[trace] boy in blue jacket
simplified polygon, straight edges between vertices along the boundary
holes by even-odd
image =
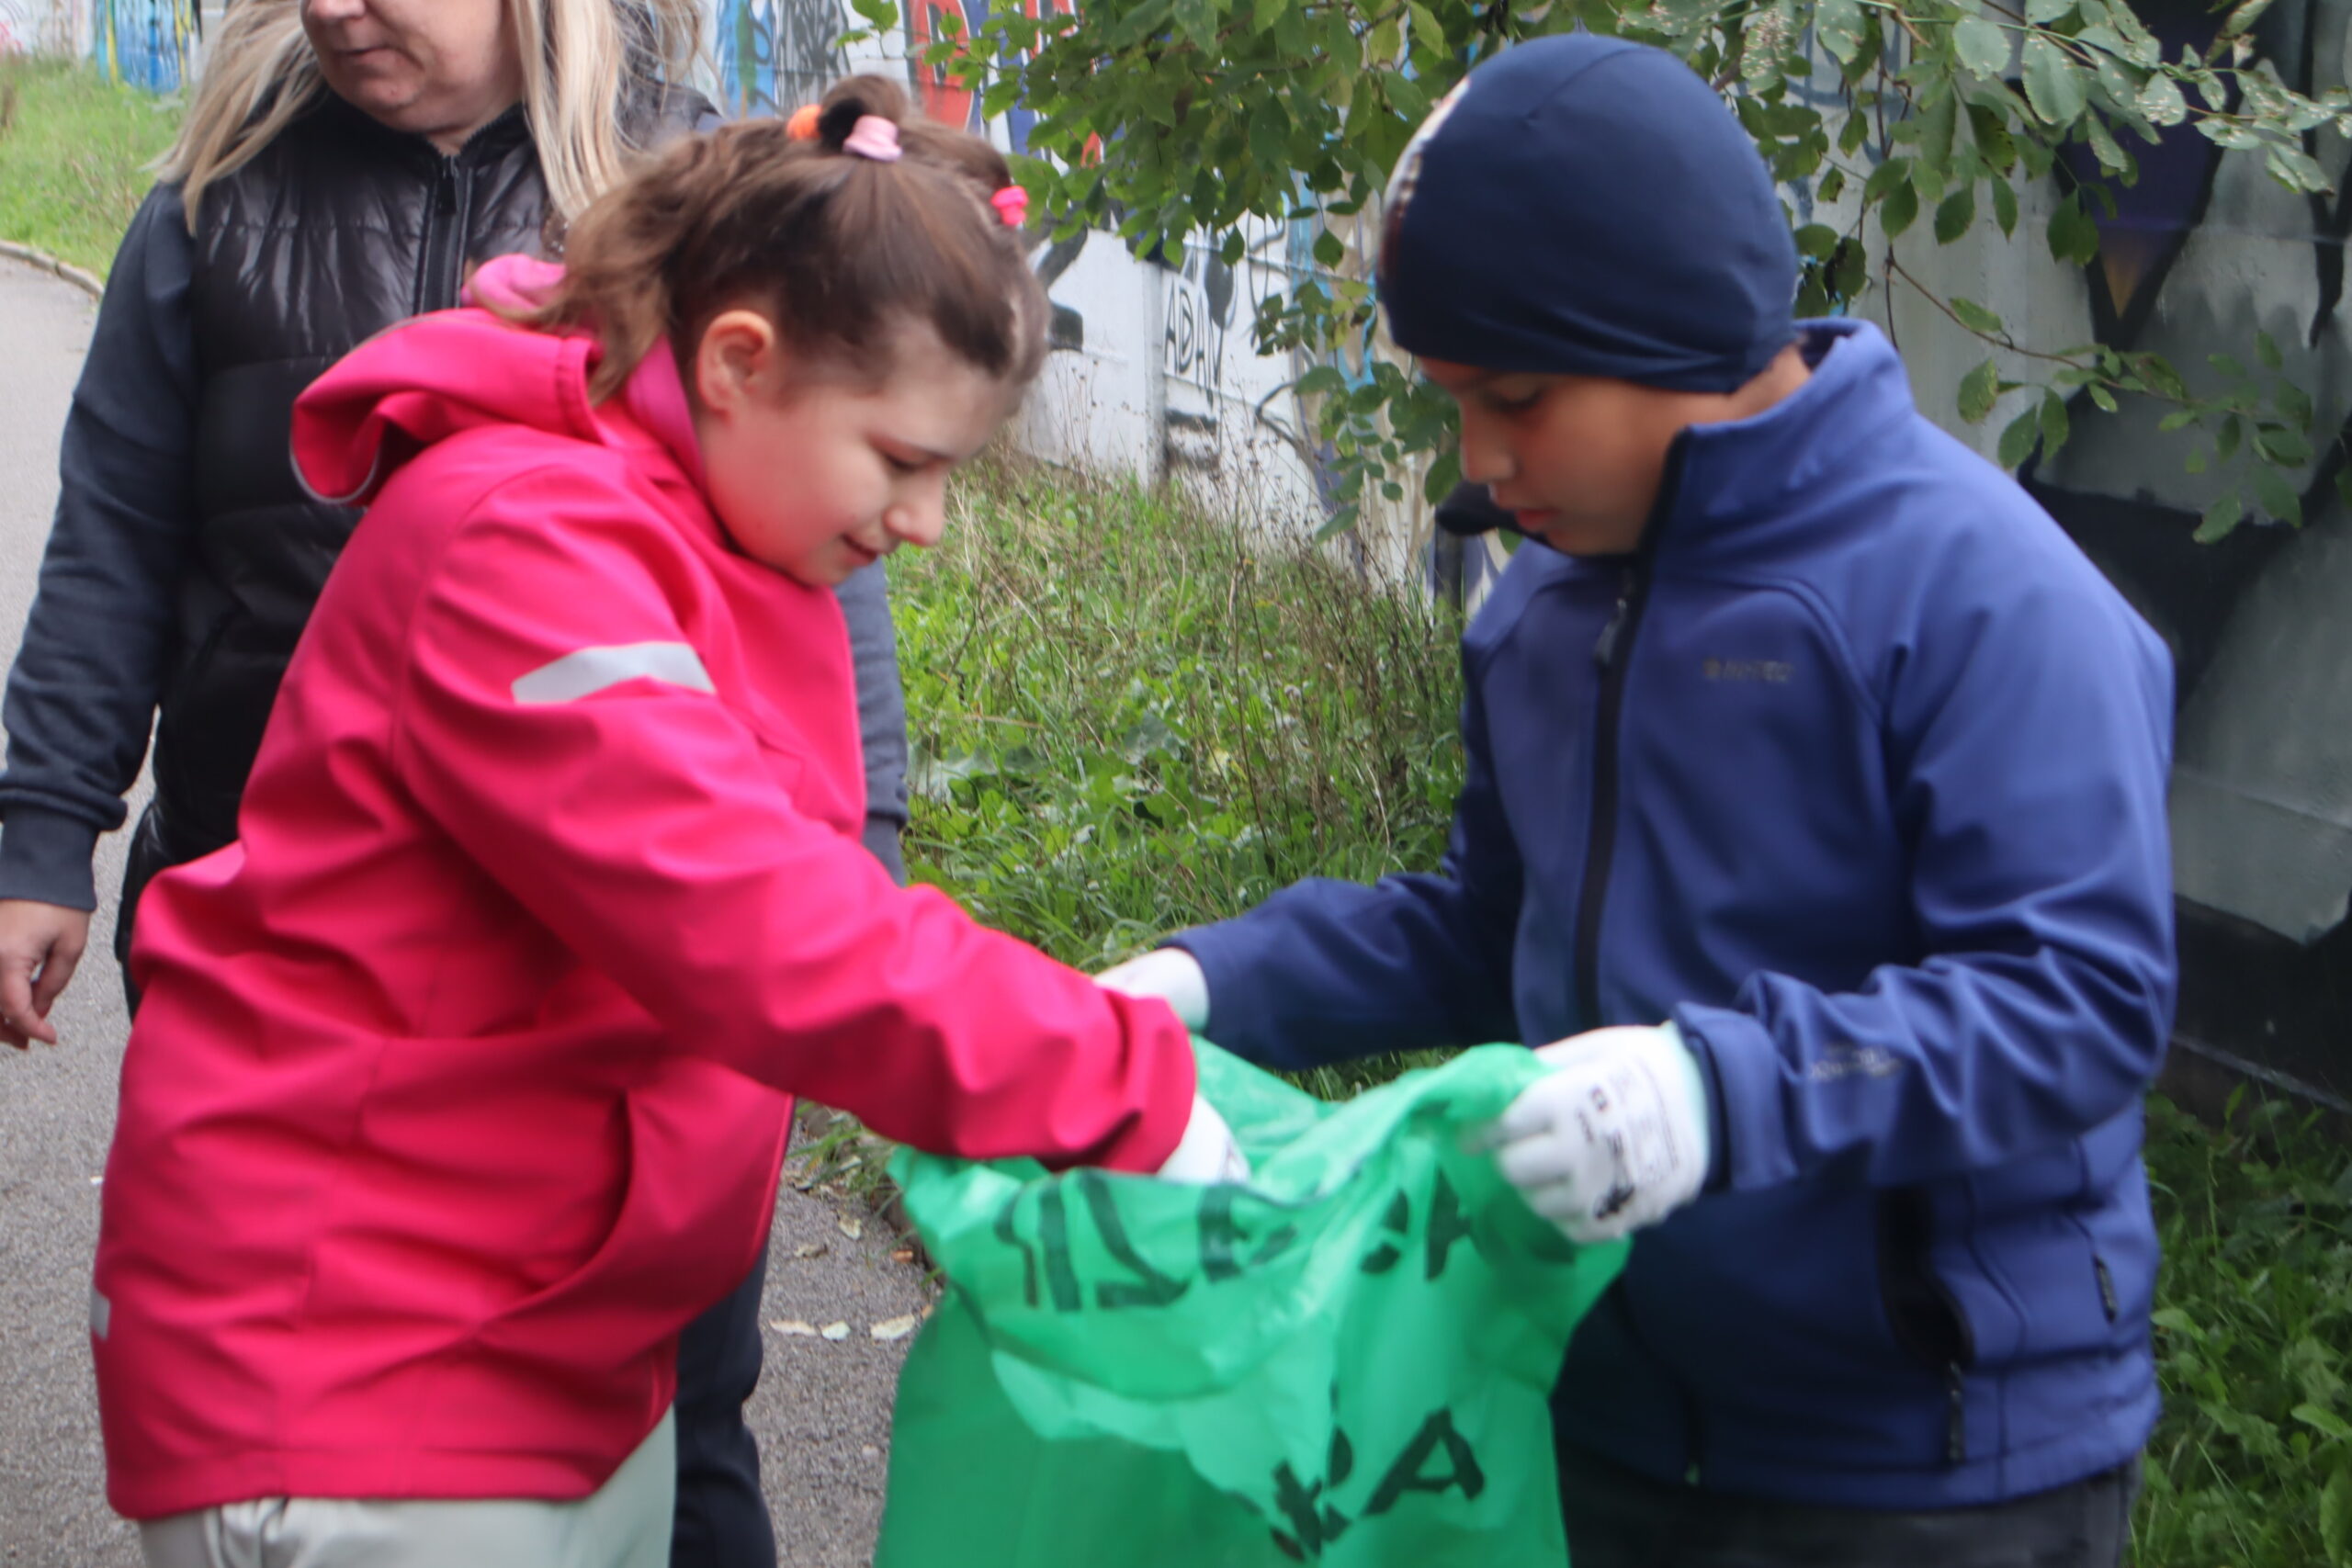
[[[1661,51],[1581,34],[1521,45],[1477,70],[1419,132],[1390,190],[1379,281],[1394,339],[1461,403],[1463,468],[1530,536],[1464,638],[1465,779],[1443,870],[1364,886],[1312,880],[1103,977],[1167,998],[1231,1050],[1282,1068],[1388,1051],[1517,1037],[1555,1064],[1499,1125],[1503,1170],[1575,1238],[1639,1233],[1627,1270],[1575,1338],[1555,1404],[1564,1499],[1576,1565],[2094,1565],[2120,1562],[2141,1450],[2158,1409],[2148,1324],[2157,1251],[2141,1158],[2142,1099],[2166,1042],[2175,989],[2165,798],[2172,705],[2167,655],[2122,600],[2019,489],[1916,412],[1897,355],[1867,323],[1792,321],[1798,264],[1770,175],[1712,88]]]

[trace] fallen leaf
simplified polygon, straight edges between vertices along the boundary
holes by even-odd
[[[911,1247],[894,1249],[889,1255],[892,1261],[903,1264],[913,1262],[914,1255]]]
[[[880,1449],[874,1445],[862,1445],[860,1450],[861,1456],[868,1460],[880,1458]]]
[[[863,1224],[856,1218],[845,1215],[837,1216],[837,1224],[842,1233],[850,1239],[854,1240],[861,1238],[863,1234]]]
[[[932,1317],[935,1309],[933,1304],[927,1304],[920,1309],[918,1315],[921,1319],[927,1320]]]
[[[836,1322],[826,1325],[819,1332],[825,1340],[837,1342],[846,1339],[851,1332],[849,1324],[845,1322]]]
[[[870,1330],[872,1337],[878,1341],[890,1341],[902,1338],[914,1331],[921,1320],[917,1314],[906,1314],[874,1323]]]
[[[819,1243],[803,1243],[796,1247],[793,1253],[794,1258],[802,1259],[820,1258],[827,1255],[830,1249],[828,1244]]]
[[[816,1337],[819,1332],[815,1326],[802,1320],[772,1320],[769,1325],[770,1328],[782,1334],[794,1337]]]

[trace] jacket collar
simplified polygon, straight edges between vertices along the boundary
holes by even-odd
[[[1669,457],[1668,486],[1644,540],[1644,554],[1671,558],[1703,547],[1714,536],[1781,512],[1794,493],[1814,490],[1860,443],[1885,427],[1916,414],[1902,361],[1878,328],[1864,321],[1842,319],[1802,322],[1800,342],[1813,372],[1804,385],[1783,401],[1747,420],[1692,427],[1682,434]]]

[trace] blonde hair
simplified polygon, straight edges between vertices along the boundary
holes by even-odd
[[[682,82],[701,51],[701,9],[696,0],[503,0],[523,69],[523,102],[554,216],[566,224],[627,175],[638,151],[618,121],[622,108],[665,82]],[[178,139],[157,165],[163,178],[179,182],[191,232],[207,186],[247,164],[329,92],[301,24],[300,0],[240,0],[226,10]]]

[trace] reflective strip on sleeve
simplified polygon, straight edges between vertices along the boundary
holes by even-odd
[[[673,641],[652,641],[578,649],[514,681],[511,690],[516,702],[527,705],[550,705],[574,702],[633,679],[648,679],[707,694],[714,693],[714,685],[699,657],[688,644]]]

